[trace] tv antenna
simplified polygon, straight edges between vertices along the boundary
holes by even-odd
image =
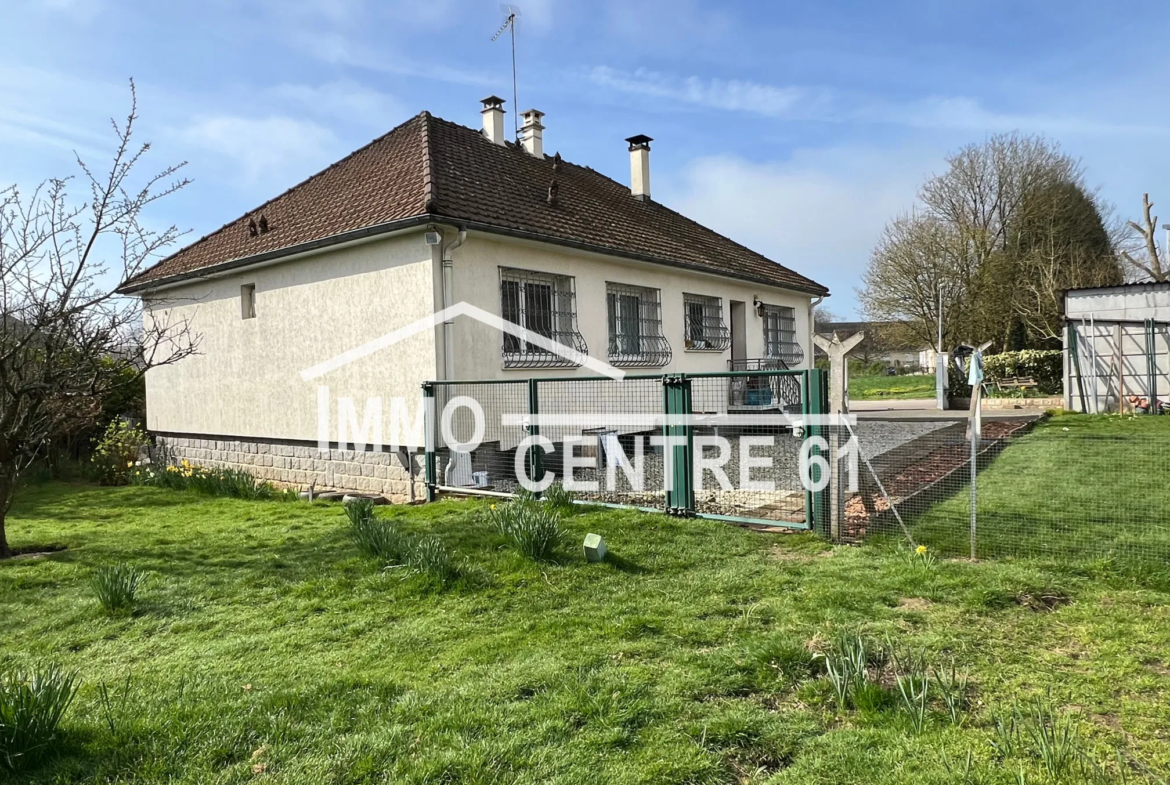
[[[514,129],[517,140],[519,140],[519,127],[518,123],[519,113],[517,95],[516,59],[515,50],[515,21],[521,14],[518,6],[501,4],[499,9],[506,15],[503,23],[490,40],[494,43],[506,30],[510,32],[511,40],[512,69],[513,73],[513,99]]]

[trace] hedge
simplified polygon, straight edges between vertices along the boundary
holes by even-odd
[[[1031,394],[1056,395],[1063,391],[1063,350],[1023,350],[984,356],[984,366],[985,382],[993,387],[993,382],[1006,377],[1031,377],[1038,383],[1038,387],[1031,390]],[[957,397],[969,397],[970,391],[966,373],[959,373],[952,362],[949,368],[951,395]]]

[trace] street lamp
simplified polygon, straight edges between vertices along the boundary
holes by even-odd
[[[938,338],[936,356],[936,407],[940,410],[947,410],[947,396],[946,392],[948,379],[947,360],[943,344],[943,289],[941,279],[938,284]]]

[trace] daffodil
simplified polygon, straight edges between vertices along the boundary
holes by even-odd
[[[496,505],[491,503],[490,508],[492,511],[496,510]]]
[[[928,549],[925,545],[918,545],[916,549],[916,553],[921,556],[926,554]]]

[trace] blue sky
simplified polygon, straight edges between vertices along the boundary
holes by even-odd
[[[913,206],[917,185],[943,166],[946,152],[999,131],[1042,132],[1083,162],[1089,183],[1124,216],[1137,216],[1143,191],[1170,201],[1167,96],[1167,19],[1154,2],[1130,2],[1123,10],[1100,2],[805,2],[735,3],[519,0],[519,103],[546,112],[545,148],[625,182],[630,175],[624,138],[639,132],[653,136],[652,179],[654,198],[830,286],[834,312],[852,316],[858,278],[884,222]],[[507,42],[489,42],[502,17],[498,2],[363,0],[155,0],[7,0],[0,40],[0,183],[32,184],[45,177],[73,173],[72,150],[97,163],[110,148],[109,117],[125,114],[128,77],[138,82],[143,133],[157,165],[186,160],[193,185],[159,205],[152,218],[191,230],[187,241],[218,227],[424,109],[447,119],[479,127],[478,99],[492,92],[512,100]]]

